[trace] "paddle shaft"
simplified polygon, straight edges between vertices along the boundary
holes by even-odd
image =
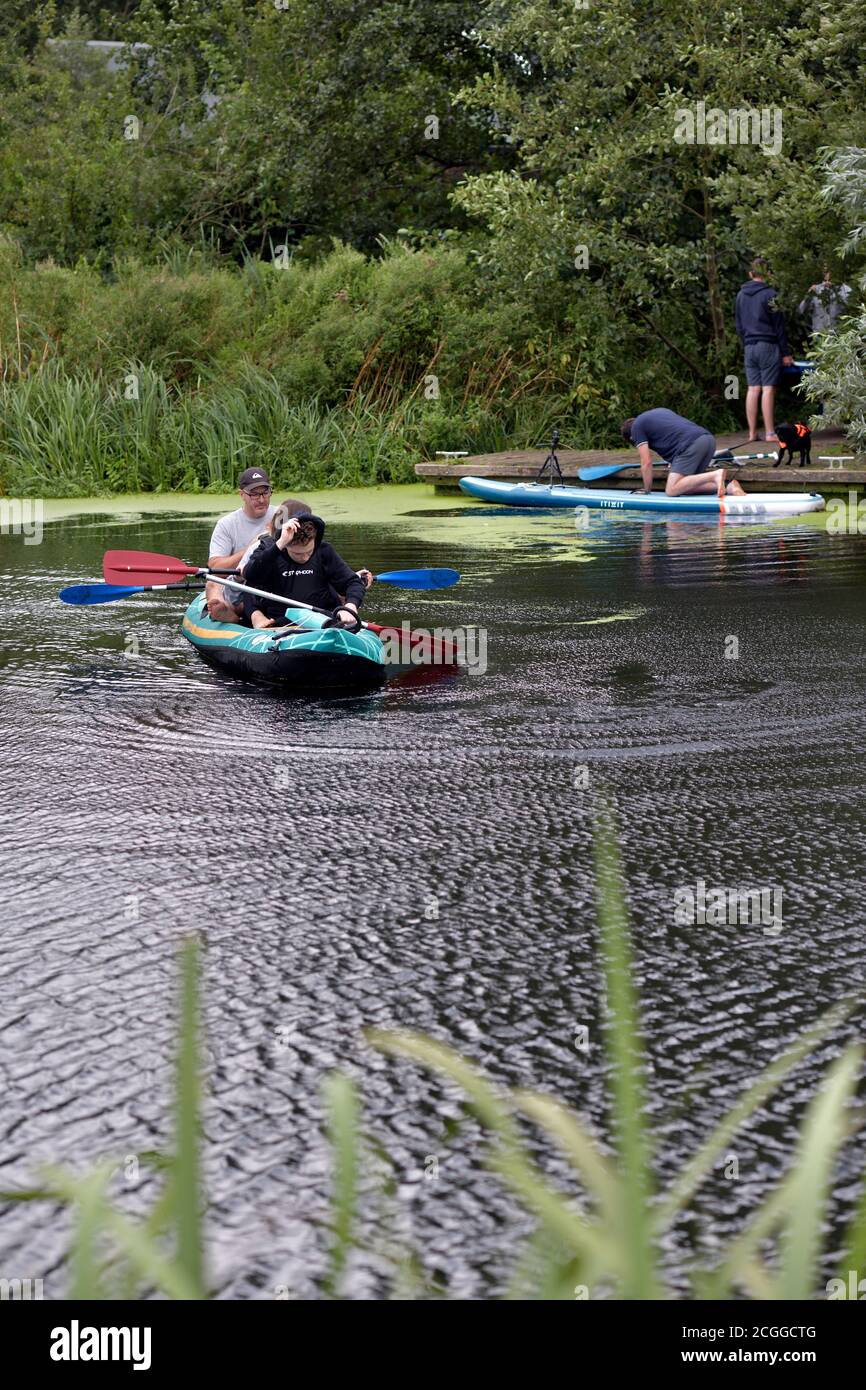
[[[286,608],[299,608],[319,613],[329,617],[333,615],[329,611],[297,599],[292,599],[253,587],[230,577],[235,571],[224,572],[203,567],[188,566],[179,561],[163,567],[166,573],[184,575],[188,578],[199,577],[206,581],[213,581],[229,588],[274,602]],[[160,585],[129,586],[150,589],[165,589],[186,587],[181,584],[176,585],[168,584]],[[125,566],[126,573],[135,574],[135,566]],[[143,567],[140,572],[153,573],[153,566]]]
[[[198,573],[204,575],[206,579],[213,579],[230,588],[277,603],[285,608],[299,608],[329,616],[333,615],[326,610],[302,601],[292,599],[253,587],[220,575],[216,572],[199,569]]]
[[[195,576],[189,576],[185,582],[177,583],[134,585],[127,586],[134,592],[169,591],[191,591],[203,587],[198,584],[193,584],[189,582],[189,578],[195,578]]]
[[[632,469],[639,469],[639,462],[629,462],[623,464],[595,466],[578,470],[578,476],[581,481],[596,481]],[[727,451],[719,451],[713,457],[713,462],[722,465],[737,463],[760,459],[777,459],[778,455],[774,452],[764,452],[745,455],[735,455]],[[668,467],[667,461],[654,459],[652,463],[653,468]]]

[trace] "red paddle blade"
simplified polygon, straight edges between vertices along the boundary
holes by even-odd
[[[105,553],[103,563],[103,575],[106,583],[118,585],[147,585],[162,584],[173,578],[181,578],[199,573],[198,567],[188,565],[180,558],[149,552],[139,551],[113,550]]]
[[[438,665],[454,665],[458,663],[459,647],[443,639],[435,638],[429,633],[410,631],[408,637],[412,650],[422,652],[426,663]],[[395,643],[401,642],[404,634],[400,627],[388,626],[367,622],[367,627],[385,640],[390,640]]]

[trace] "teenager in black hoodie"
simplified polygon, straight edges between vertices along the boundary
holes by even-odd
[[[274,535],[263,537],[247,561],[243,579],[253,587],[284,595],[289,602],[294,599],[332,612],[341,625],[355,630],[359,627],[358,610],[367,587],[365,580],[348,566],[329,543],[323,540],[325,524],[321,518],[307,511],[287,517],[278,513],[274,520]],[[254,627],[282,625],[286,621],[284,607],[274,602],[244,594],[245,616]]]
[[[744,349],[747,386],[746,409],[750,443],[757,440],[758,405],[760,400],[767,442],[779,443],[774,424],[774,392],[780,378],[782,365],[791,365],[793,359],[789,352],[784,316],[773,302],[777,292],[766,280],[767,264],[762,258],[755,258],[750,268],[748,281],[740,288],[735,306],[736,328]]]

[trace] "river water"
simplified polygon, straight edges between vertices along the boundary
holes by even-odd
[[[316,497],[336,546],[354,566],[455,565],[463,582],[437,595],[373,589],[370,614],[430,627],[480,624],[487,637],[487,671],[398,676],[373,695],[295,701],[222,677],[202,663],[180,634],[181,597],[146,595],[100,608],[64,608],[55,595],[64,584],[99,578],[105,548],[147,548],[203,561],[219,499],[134,499],[50,504],[42,544],[2,536],[2,728],[4,947],[0,969],[0,1189],[32,1183],[45,1162],[77,1166],[169,1146],[178,941],[195,931],[202,937],[208,1077],[205,1117],[209,1279],[220,1298],[315,1297],[326,1261],[329,1159],[322,1133],[322,1080],[337,1067],[359,1080],[370,1141],[388,1151],[397,1182],[384,1214],[366,1210],[368,1250],[352,1262],[346,1290],[358,1298],[384,1293],[391,1244],[412,1243],[428,1276],[455,1297],[487,1297],[504,1289],[530,1222],[483,1167],[484,1147],[453,1089],[416,1066],[384,1060],[360,1036],[365,1025],[410,1027],[453,1044],[500,1082],[550,1092],[580,1112],[605,1142],[608,1108],[592,867],[594,809],[603,793],[616,817],[630,903],[658,1182],[663,1188],[756,1074],[838,998],[862,995],[866,974],[863,908],[866,540],[828,535],[819,516],[757,528],[601,516],[577,533],[571,515],[500,514],[415,487]],[[674,1283],[692,1258],[710,1260],[790,1160],[796,1124],[841,1042],[862,1032],[862,1007],[770,1100],[734,1142],[739,1181],[714,1171],[666,1247]],[[1,1207],[0,1275],[43,1279],[46,1299],[65,1296],[67,1214],[35,1203]],[[778,925],[683,924],[674,910],[677,890],[702,884],[781,894]],[[861,1160],[852,1146],[834,1176],[832,1250],[855,1192]],[[153,1197],[149,1178],[120,1173],[117,1199],[136,1212]]]

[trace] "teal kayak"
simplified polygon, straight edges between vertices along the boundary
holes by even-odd
[[[465,476],[458,481],[461,491],[482,501],[508,506],[543,509],[584,507],[620,511],[648,511],[675,514],[707,515],[761,519],[771,519],[824,509],[824,497],[816,493],[757,493],[720,499],[713,494],[678,497],[671,497],[663,492],[644,492],[531,483],[515,483]]]
[[[315,630],[285,631],[252,628],[213,621],[206,611],[204,596],[200,594],[187,608],[182,623],[182,633],[209,664],[238,677],[304,691],[359,690],[372,689],[382,684],[385,676],[384,647],[378,636],[364,628],[356,633],[338,628],[320,629],[325,617],[316,613],[304,614],[295,610],[292,616]]]

